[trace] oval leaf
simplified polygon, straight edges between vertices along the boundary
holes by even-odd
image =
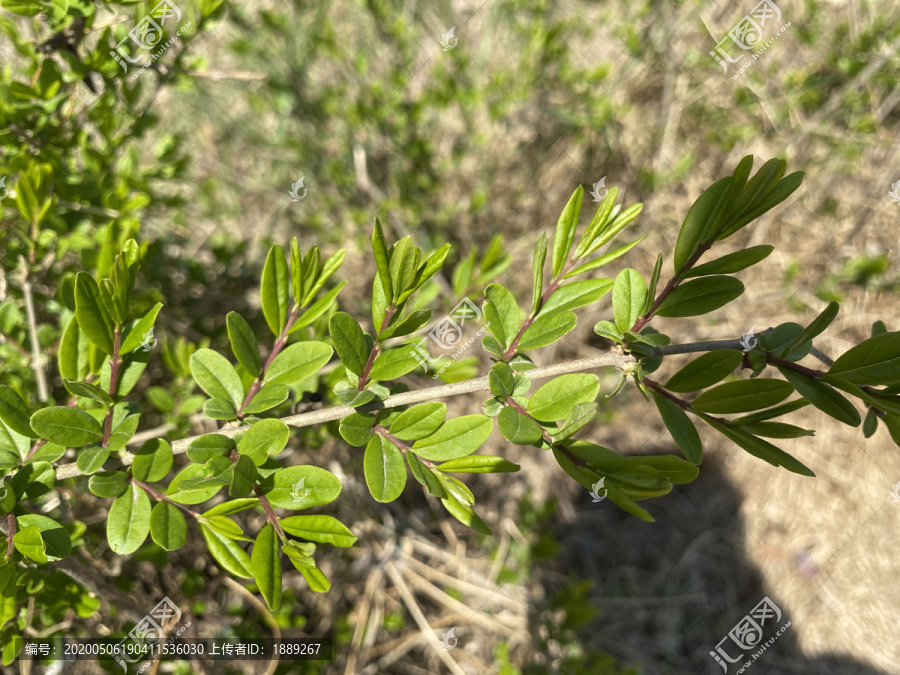
[[[46,440],[67,447],[80,447],[102,440],[103,432],[100,423],[93,417],[85,411],[76,407],[60,406],[41,409],[33,414],[31,418],[31,426],[36,433]]]
[[[149,532],[151,508],[149,499],[145,491],[137,487],[132,483],[121,496],[117,498],[111,507],[107,521],[107,536],[110,546],[114,552],[120,555],[130,554],[137,550],[145,540]]]
[[[413,447],[417,455],[425,459],[435,461],[445,461],[459,458],[472,454],[487,440],[491,433],[493,425],[491,418],[484,415],[475,414],[448,420],[432,435],[416,441]]]
[[[196,351],[190,358],[190,367],[192,375],[202,389],[212,398],[230,400],[236,408],[240,407],[244,394],[243,387],[240,377],[232,364],[222,355],[210,349],[203,348]]]

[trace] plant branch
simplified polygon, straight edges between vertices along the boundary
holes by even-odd
[[[292,309],[284,328],[274,344],[270,354],[263,367],[259,376],[254,380],[247,393],[237,413],[238,417],[242,417],[244,408],[250,403],[261,387],[267,370],[275,358],[283,348],[287,341],[289,332],[299,315],[301,308],[296,304]]]
[[[37,387],[39,401],[46,402],[49,397],[49,391],[40,351],[40,346],[37,334],[37,324],[32,287],[28,274],[28,266],[24,257],[19,256],[22,267],[21,280],[31,345],[33,364]]]
[[[719,350],[733,350],[742,351],[746,348],[742,338],[740,339],[705,341],[660,347],[654,350],[653,355],[657,355],[662,356]],[[772,328],[753,334],[757,338],[770,332]]]
[[[16,519],[14,513],[9,513],[7,516],[7,523],[8,531],[7,535],[8,541],[7,554],[6,556],[11,562],[14,550],[14,538],[16,534]]]
[[[798,372],[814,379],[818,379],[827,374],[822,371],[808,368],[800,365],[794,362],[775,357],[771,353],[767,352],[766,355],[766,362],[772,365],[779,366]]]
[[[158,501],[163,501],[175,506],[187,515],[195,519],[200,519],[200,514],[173,500],[172,499],[156,490],[146,483],[133,478],[132,479],[134,485],[143,489]]]
[[[834,360],[820,350],[814,347],[810,348],[810,354],[820,360],[821,362],[830,367],[834,364]]]
[[[508,348],[504,351],[503,356],[504,360],[508,361],[516,352],[519,343],[524,333],[532,324],[546,302],[550,295],[558,289],[564,276],[574,263],[574,259],[569,259],[565,264],[556,277],[549,283],[547,288],[542,294],[537,307],[525,320]]]
[[[283,422],[291,426],[302,428],[341,419],[355,412],[365,412],[402,406],[471,393],[489,391],[488,376],[394,395],[382,401],[372,402],[358,408],[340,405],[282,418]],[[621,369],[636,362],[633,356],[610,351],[595,356],[538,368],[527,371],[529,378],[534,380],[604,367],[613,367]],[[57,478],[61,480],[81,475],[81,471],[73,463],[57,467]],[[171,445],[174,454],[183,454],[198,435],[174,441]],[[238,431],[245,431],[250,427],[244,426],[227,426],[214,432],[232,438]],[[115,461],[121,461],[121,465],[129,465],[133,460],[134,454],[126,453],[121,460],[110,460],[108,470],[114,470]]]
[[[411,449],[410,447],[390,433],[388,429],[382,425],[376,424],[373,429],[375,433],[389,441],[405,453]],[[416,457],[424,464],[430,468],[437,466],[437,463],[418,456]]]
[[[109,394],[115,401],[118,384],[119,371],[123,361],[119,354],[121,345],[121,329],[117,324],[114,334],[114,340],[113,353],[110,362],[110,377]],[[104,430],[103,434],[102,447],[108,446],[112,430],[112,422],[114,410],[114,406],[110,406],[107,411],[104,423]]]
[[[631,332],[639,332],[653,317],[661,304],[678,285],[680,283],[682,275],[690,269],[699,259],[712,245],[711,241],[708,243],[701,243],[698,248],[677,274],[673,276],[658,295],[650,309],[647,313],[639,318],[631,329]]]
[[[371,370],[380,348],[380,344],[377,338],[377,334],[383,330],[387,329],[392,319],[397,311],[396,305],[392,302],[390,306],[386,308],[384,318],[380,329],[373,326],[376,333],[376,338],[362,373],[361,373],[357,387],[357,391],[363,391],[368,382]]]

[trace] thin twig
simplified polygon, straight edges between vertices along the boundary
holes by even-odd
[[[46,402],[50,396],[41,356],[39,340],[37,334],[37,324],[31,283],[28,276],[28,266],[24,257],[20,256],[20,262],[22,266],[21,281],[27,320],[30,337],[33,362],[33,367],[35,374],[39,401]]]

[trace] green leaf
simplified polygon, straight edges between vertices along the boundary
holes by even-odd
[[[602,255],[578,267],[564,275],[563,279],[568,279],[604,266],[620,257],[647,238],[646,235],[623,246]]]
[[[200,527],[202,535],[213,557],[224,570],[238,577],[245,578],[253,578],[250,559],[246,552],[233,540],[201,523]]]
[[[119,471],[109,471],[96,473],[90,477],[89,484],[90,491],[97,496],[103,498],[112,498],[117,497],[124,493],[129,484],[129,478],[126,473]]]
[[[347,281],[342,281],[333,288],[304,311],[288,330],[288,336],[298,330],[311,324],[326,312],[332,305],[340,292],[347,283]]]
[[[839,306],[838,302],[830,302],[822,312],[795,338],[780,350],[779,356],[784,356],[789,355],[801,348],[806,342],[812,340],[823,332],[831,324],[838,314]]]
[[[664,259],[662,254],[658,254],[651,277],[647,293],[645,297],[645,301],[640,313],[642,317],[649,312],[655,299],[657,288],[663,265]]]
[[[297,465],[278,470],[264,479],[262,488],[272,506],[293,510],[297,510],[330,503],[341,493],[341,483],[332,473],[317,467],[302,465]]]
[[[417,455],[425,459],[435,461],[445,461],[462,457],[472,454],[487,440],[491,433],[493,425],[491,418],[484,415],[475,414],[464,416],[446,421],[435,433],[425,438],[417,440],[413,446]]]
[[[683,279],[708,275],[723,274],[728,274],[740,271],[758,263],[770,255],[775,247],[770,245],[759,245],[735,252],[691,269],[682,275]]]
[[[302,258],[297,237],[292,237],[290,241],[289,255],[290,260],[291,289],[295,307],[303,304],[303,281]]]
[[[286,386],[282,384],[271,384],[263,386],[251,400],[243,409],[243,413],[260,413],[271,409],[279,405],[285,401],[290,394],[290,389]]]
[[[418,251],[409,236],[405,236],[395,243],[391,250],[389,267],[393,293],[393,300],[399,303],[399,297],[412,283],[416,269]]]
[[[234,404],[230,401],[224,399],[214,398],[206,400],[203,406],[203,411],[206,416],[212,419],[227,421],[236,419],[237,413]]]
[[[275,244],[269,251],[262,273],[260,292],[262,310],[267,323],[275,336],[280,336],[286,324],[288,312],[289,283],[286,262],[283,247]]]
[[[35,525],[29,525],[17,531],[12,539],[16,550],[25,557],[35,562],[42,563],[48,562],[44,542],[39,530]]]
[[[489,387],[492,394],[497,397],[503,399],[513,394],[515,383],[514,374],[510,366],[504,362],[494,363],[489,372],[488,377]]]
[[[489,284],[485,290],[486,301],[484,305],[484,315],[492,332],[504,349],[509,346],[519,330],[520,322],[519,308],[512,293],[504,287],[498,284]]]
[[[731,234],[770,210],[789,197],[801,185],[804,175],[802,171],[795,172],[779,180],[785,171],[784,161],[781,160],[774,178],[779,181],[756,206],[749,208],[730,226],[718,235],[720,239]]]
[[[733,381],[719,385],[703,393],[691,402],[692,407],[703,412],[719,414],[743,412],[765,408],[783,401],[794,391],[794,387],[788,382],[769,378],[757,378],[757,379]]]
[[[390,425],[390,433],[400,440],[405,441],[415,441],[426,437],[436,432],[444,422],[447,409],[445,404],[440,402],[430,402],[413,406],[399,415]]]
[[[135,386],[146,368],[152,352],[142,350],[138,350],[125,355],[123,363],[119,370],[119,377],[115,394],[118,399],[127,395]],[[101,389],[109,391],[111,376],[110,360],[106,360],[102,365],[99,382]]]
[[[839,375],[843,379],[856,385],[889,385],[900,383],[900,332],[885,332],[870,338],[841,355],[829,369],[829,374]]]
[[[192,464],[185,467],[172,479],[166,492],[170,499],[181,504],[193,505],[202,503],[208,500],[221,490],[223,483],[212,481],[205,483],[199,483],[200,479],[206,478],[207,472],[205,465]],[[195,481],[192,487],[190,481]],[[187,487],[182,488],[183,482]]]
[[[236,408],[240,407],[244,396],[244,392],[240,377],[231,363],[222,355],[210,349],[202,348],[194,352],[190,358],[190,367],[192,375],[200,387],[212,398],[230,400]]]
[[[371,389],[358,390],[356,386],[347,381],[341,381],[334,387],[334,393],[342,404],[347,406],[356,408],[379,398],[376,392]]]
[[[375,224],[372,236],[372,245],[381,284],[382,291],[387,299],[390,300],[394,298],[394,294],[391,279],[388,249],[381,224],[378,218],[375,218]],[[376,321],[376,325],[379,331],[382,327]]]
[[[411,471],[416,480],[425,487],[426,491],[433,496],[440,498],[445,498],[447,493],[438,477],[430,467],[423,463],[414,452],[409,451],[404,454]]]
[[[73,318],[68,323],[63,333],[59,348],[58,359],[59,372],[61,377],[74,380],[80,380],[87,376],[88,370],[88,356],[91,343],[87,336],[80,329],[77,321]]]
[[[255,378],[262,373],[262,365],[257,340],[251,328],[244,318],[236,312],[232,311],[228,313],[226,317],[227,331],[233,353],[238,362]]]
[[[426,259],[426,261],[418,268],[413,282],[411,286],[399,295],[398,301],[398,305],[403,302],[416,290],[422,287],[436,272],[440,270],[451,248],[450,244],[445,244]]]
[[[613,221],[603,228],[597,237],[587,249],[586,256],[591,254],[610,241],[639,216],[644,206],[640,203],[631,205],[618,214]]]
[[[55,561],[66,557],[71,554],[72,542],[68,532],[60,523],[51,518],[36,514],[26,514],[17,517],[17,521],[20,528],[24,528],[32,526],[36,527],[40,533],[44,543],[48,561]]]
[[[160,501],[154,506],[150,515],[150,535],[154,542],[166,551],[172,551],[180,549],[186,543],[187,533],[187,525],[184,517],[178,508],[168,502]]]
[[[720,381],[735,370],[741,363],[743,358],[741,352],[732,350],[716,350],[704,354],[687,364],[674,374],[664,386],[671,391],[682,393],[688,393],[708,387]]]
[[[518,350],[524,350],[538,348],[551,344],[569,332],[576,326],[577,320],[576,315],[568,310],[563,309],[539,314],[535,321],[524,331],[518,346]]]
[[[320,254],[319,247],[314,245],[308,251],[305,257],[303,258],[300,266],[301,270],[301,285],[303,289],[311,289],[318,274]],[[299,303],[300,298],[296,297],[295,302]],[[305,291],[300,295],[305,295]]]
[[[76,465],[83,474],[88,475],[96,472],[102,467],[109,457],[111,453],[110,449],[107,447],[94,446],[80,451],[76,460]]]
[[[535,248],[533,256],[533,287],[532,314],[536,313],[540,307],[543,290],[543,270],[545,262],[547,250],[547,240],[546,235],[542,233]]]
[[[687,460],[697,467],[702,463],[702,447],[698,432],[687,415],[678,404],[652,390],[651,394],[666,427]]]
[[[204,463],[213,457],[226,455],[229,451],[235,447],[233,439],[220,434],[206,434],[195,439],[191,442],[188,448],[187,453],[188,458],[193,462],[200,464]]]
[[[765,420],[772,419],[795,411],[809,405],[809,401],[799,398],[772,408],[735,419],[731,421],[736,424],[748,425]]]
[[[613,309],[616,328],[621,332],[629,331],[637,320],[644,305],[648,290],[645,281],[635,269],[626,268],[619,273],[615,280],[612,293]]]
[[[375,381],[393,380],[414,371],[420,365],[416,353],[410,350],[408,346],[383,351],[376,357],[370,372],[370,380]]]
[[[358,376],[362,374],[368,359],[371,348],[367,343],[365,334],[357,322],[350,314],[343,312],[336,312],[329,318],[329,331],[334,343],[334,347],[341,361],[347,369]]]
[[[158,482],[167,476],[173,465],[174,457],[170,444],[164,440],[159,438],[147,440],[135,454],[132,466],[132,475],[138,480],[146,482]]]
[[[553,241],[552,268],[554,278],[558,275],[566,263],[573,241],[579,218],[583,196],[583,188],[579,184],[559,217]]]
[[[370,439],[367,445],[364,457],[364,468],[366,482],[370,492],[377,501],[385,503],[393,501],[401,495],[407,480],[406,468],[401,451],[394,444],[380,436],[376,435]]]
[[[707,415],[701,415],[705,421],[740,447],[749,453],[775,466],[781,466],[794,473],[814,477],[814,473],[802,463],[775,446],[746,432],[730,426],[719,423]]]
[[[316,280],[305,294],[302,305],[308,304],[322,288],[327,280],[341,267],[346,253],[346,249],[337,249],[325,262]],[[342,286],[346,282],[340,282]]]
[[[576,404],[594,401],[599,393],[599,381],[596,375],[585,373],[574,373],[560,376],[546,383],[538,389],[530,399],[527,407],[529,414],[537,420],[543,422],[554,422],[566,419]]]
[[[374,432],[373,431],[376,420],[374,416],[357,413],[353,413],[342,419],[339,426],[339,432],[342,438],[352,446],[357,447],[362,447],[366,445]]]
[[[689,260],[697,250],[717,207],[726,195],[732,182],[732,177],[728,176],[712,184],[693,204],[690,208],[680,229],[673,258],[673,267],[676,275],[681,273]]]
[[[716,275],[692,280],[678,286],[661,304],[655,313],[659,316],[668,317],[686,317],[709,313],[727,304],[742,294],[745,286],[738,280],[732,277],[721,275]]]
[[[34,431],[41,437],[51,442],[68,447],[80,447],[102,440],[103,432],[100,423],[92,416],[80,408],[64,406],[57,406],[40,409],[32,415],[30,423]]]
[[[76,277],[75,292],[76,309],[75,316],[81,331],[98,347],[105,353],[111,355],[113,351],[114,339],[114,327],[112,319],[102,302],[98,285],[92,276],[84,272],[79,272]]]
[[[600,203],[596,212],[581,238],[577,246],[574,254],[575,258],[580,258],[585,257],[585,253],[594,241],[600,232],[604,230],[608,224],[609,219],[618,196],[619,190],[615,187],[611,187],[604,198]]]
[[[743,425],[740,428],[754,435],[772,438],[796,438],[815,435],[814,431],[801,428],[790,424],[775,422],[760,422],[755,424]]]
[[[492,532],[490,528],[480,517],[476,515],[471,505],[463,503],[450,493],[447,497],[441,500],[443,505],[451,515],[465,525],[477,531],[490,536]]]
[[[258,476],[258,472],[256,466],[251,458],[242,454],[234,465],[232,477],[229,489],[229,495],[232,497],[245,497],[253,492],[253,488]]]
[[[124,327],[122,341],[120,348],[120,354],[126,354],[138,348],[144,343],[155,324],[159,312],[163,306],[162,303],[156,303],[147,314],[139,320],[131,322]]]
[[[618,343],[622,343],[624,339],[623,335],[613,323],[605,320],[600,320],[594,327],[594,332],[600,336]]]
[[[116,499],[110,509],[107,521],[107,536],[110,546],[114,552],[120,555],[126,555],[134,552],[143,544],[149,532],[151,508],[149,499],[145,491],[137,487],[132,483],[121,496]]]
[[[823,382],[817,381],[793,370],[779,366],[778,370],[796,389],[799,394],[814,406],[840,422],[855,427],[861,424],[861,417],[856,407],[841,394]]]
[[[47,493],[54,485],[56,480],[55,470],[49,462],[43,461],[36,461],[28,464],[21,468],[13,477],[10,483],[18,499],[24,497],[35,498]]]
[[[209,509],[202,514],[205,517],[211,517],[217,515],[230,515],[255,506],[259,506],[259,500],[255,497],[250,498],[238,498],[223,502]]]
[[[251,565],[256,583],[269,608],[273,611],[280,609],[282,592],[282,570],[280,558],[279,538],[272,523],[267,523],[265,527],[261,530],[253,546],[251,557]]]
[[[604,278],[600,279],[591,279],[573,282],[562,286],[552,293],[541,309],[541,314],[551,313],[556,310],[573,309],[585,306],[597,301],[609,292],[613,287],[614,283],[612,279]]]
[[[599,407],[595,402],[587,402],[575,405],[557,431],[552,433],[552,438],[555,443],[559,442],[568,438],[575,434],[593,420]]]
[[[252,541],[252,539],[244,534],[243,529],[232,519],[221,515],[204,517],[201,523],[213,531],[229,539],[236,541]]]
[[[310,515],[306,516],[292,516],[279,520],[284,531],[294,536],[315,542],[345,548],[351,547],[358,539],[345,525],[335,518],[327,515]]]
[[[267,369],[264,378],[264,384],[279,384],[290,385],[305,379],[318,372],[330,359],[333,352],[332,348],[324,342],[306,341],[290,345],[275,357]]]
[[[277,419],[264,419],[257,422],[250,427],[237,444],[237,449],[240,454],[248,456],[257,467],[265,463],[268,457],[279,453],[285,448],[290,437],[290,429],[285,423]]]
[[[500,412],[498,419],[498,427],[505,440],[521,445],[540,443],[542,437],[542,427],[531,418],[521,414],[510,406],[506,406]]]
[[[71,394],[96,401],[107,407],[111,407],[114,403],[113,399],[104,391],[95,385],[87,382],[82,382],[70,380],[64,378],[64,384],[66,388]]]
[[[0,419],[11,429],[17,433],[30,438],[35,438],[37,437],[34,431],[31,427],[29,419],[30,415],[27,405],[17,392],[7,385],[0,385]]]
[[[304,577],[312,591],[317,592],[326,592],[330,590],[331,586],[330,582],[322,571],[316,567],[306,568],[302,568],[298,567],[298,569]],[[295,562],[295,567],[297,566]]]
[[[444,472],[467,473],[489,473],[516,472],[520,470],[520,466],[500,457],[484,455],[472,455],[467,457],[451,460],[440,464],[437,469]]]
[[[392,337],[401,337],[412,333],[428,323],[431,317],[431,310],[419,310],[413,312],[401,321],[383,330],[377,337],[379,341],[385,340]]]

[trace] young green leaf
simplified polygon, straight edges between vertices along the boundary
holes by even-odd
[[[437,475],[417,457],[415,453],[409,451],[405,453],[407,462],[415,479],[426,488],[427,492],[433,496],[440,498],[446,498],[447,493]]]
[[[341,361],[348,370],[357,375],[362,374],[368,359],[371,348],[367,343],[365,334],[359,324],[350,314],[343,312],[336,312],[329,318],[329,332],[334,343],[335,349]]]
[[[136,349],[146,342],[149,342],[149,338],[158,314],[162,307],[162,303],[156,303],[146,315],[138,320],[129,322],[124,328],[122,334],[122,340],[120,348],[120,354],[126,354]]]
[[[17,392],[7,385],[0,385],[0,419],[11,429],[17,433],[30,438],[35,438],[36,434],[31,427],[29,419],[30,415],[27,405]]]
[[[286,386],[282,384],[270,384],[262,387],[251,400],[243,409],[243,413],[249,413],[253,414],[263,412],[271,409],[279,405],[285,401],[290,394],[290,389]]]
[[[264,384],[279,384],[290,385],[305,379],[318,372],[330,359],[333,352],[332,348],[325,343],[314,341],[297,342],[289,346],[276,356],[266,370],[264,377]]]
[[[780,350],[779,355],[783,357],[791,354],[800,348],[808,341],[812,340],[823,332],[831,324],[838,314],[839,306],[838,302],[830,302],[822,312],[796,337]]]
[[[13,538],[13,543],[16,550],[23,556],[37,563],[44,563],[48,562],[45,545],[39,529],[34,525],[28,525],[18,530]]]
[[[543,290],[543,271],[547,250],[547,240],[546,235],[542,233],[535,248],[533,256],[533,287],[532,314],[536,313],[540,307]]]
[[[292,516],[279,520],[284,531],[294,536],[318,543],[327,544],[343,548],[349,548],[357,541],[357,537],[342,523],[334,517],[323,515],[312,515],[308,516]]]
[[[488,323],[491,331],[503,348],[508,348],[518,332],[520,324],[520,315],[518,306],[512,293],[504,287],[498,284],[490,284],[485,290],[484,316]]]
[[[483,415],[475,414],[452,419],[445,422],[434,434],[416,441],[413,447],[417,455],[425,459],[435,461],[445,461],[462,457],[472,454],[487,440],[491,433],[493,425],[491,418]]]
[[[102,301],[98,284],[93,277],[84,272],[79,272],[76,277],[75,290],[75,300],[76,304],[75,315],[81,331],[98,347],[106,354],[112,354],[114,341],[114,327],[112,319]]]
[[[656,312],[657,316],[668,317],[686,317],[709,313],[727,304],[742,294],[745,286],[737,279],[723,275],[715,275],[692,280],[678,286],[660,305]]]
[[[587,249],[593,242],[599,233],[606,227],[616,201],[618,196],[618,188],[611,187],[604,198],[600,203],[596,212],[581,238],[575,250],[574,257],[578,259],[585,257]]]
[[[633,204],[617,215],[614,220],[603,228],[598,235],[586,250],[585,255],[590,255],[617,236],[620,232],[639,216],[643,208],[643,204]]]
[[[401,495],[407,480],[406,468],[401,451],[393,443],[378,435],[371,437],[367,445],[364,457],[364,470],[366,482],[370,492],[377,501],[385,503],[393,501]]]
[[[132,483],[121,496],[116,499],[110,509],[107,521],[107,536],[110,546],[114,552],[120,555],[127,555],[137,550],[145,540],[149,532],[151,508],[149,499],[145,491]]]
[[[634,269],[626,268],[619,273],[615,280],[612,293],[613,309],[616,328],[621,332],[629,331],[640,316],[647,294],[647,288],[646,283],[639,273]]]
[[[428,323],[431,317],[431,310],[418,310],[413,312],[408,316],[380,332],[377,337],[378,341],[385,340],[392,337],[401,337],[412,333]]]
[[[89,475],[95,473],[103,466],[111,454],[111,450],[106,447],[94,446],[85,449],[78,453],[76,461],[76,465],[82,474]]]
[[[267,323],[275,336],[280,336],[287,322],[288,308],[289,283],[287,273],[287,268],[283,246],[275,245],[269,250],[262,274],[260,292],[262,310]]]
[[[321,316],[331,307],[339,293],[347,283],[347,281],[341,281],[300,315],[288,330],[288,335],[311,324]]]
[[[431,435],[444,423],[447,409],[445,404],[440,402],[430,402],[413,406],[399,415],[390,425],[390,433],[400,440],[405,441],[415,441]]]
[[[656,292],[662,269],[663,261],[664,259],[662,254],[658,254],[645,299],[644,304],[640,312],[641,316],[645,315],[649,312],[656,297]]]
[[[298,241],[296,237],[292,237],[290,241],[290,247],[289,251],[290,261],[291,289],[295,307],[301,305],[304,295],[303,290],[302,257]]]
[[[579,218],[583,196],[583,189],[579,184],[560,216],[558,220],[553,242],[552,269],[554,278],[558,276],[565,265],[572,245]]]
[[[170,444],[162,439],[150,439],[143,444],[139,450],[135,453],[132,465],[132,474],[135,479],[146,482],[156,482],[162,480],[168,474],[172,467],[174,458]]]
[[[655,391],[650,392],[666,427],[687,460],[697,467],[702,463],[702,447],[700,439],[695,427],[687,415],[678,404]]]
[[[586,402],[575,405],[560,426],[558,430],[552,433],[554,444],[567,439],[576,433],[592,421],[596,414],[599,406],[594,402]]]
[[[620,257],[647,238],[645,235],[636,240],[602,255],[578,267],[564,275],[562,279],[569,279],[587,272],[604,266]]]
[[[346,254],[346,249],[338,249],[335,253],[330,256],[325,262],[320,273],[315,281],[307,291],[306,289],[301,305],[302,306],[309,304],[324,285],[327,280],[340,268]],[[347,282],[341,282],[341,287]]]
[[[577,404],[594,401],[599,393],[599,381],[596,375],[585,373],[574,373],[560,376],[546,383],[538,389],[530,399],[527,408],[529,414],[537,420],[543,422],[556,422],[565,419]]]
[[[262,367],[257,340],[251,328],[244,318],[236,312],[232,311],[226,315],[227,332],[235,358],[254,378],[259,377],[262,371]]]
[[[492,532],[489,526],[476,514],[471,506],[462,502],[450,493],[449,495],[441,500],[443,505],[451,515],[465,525],[477,531],[490,536]]]
[[[245,393],[240,378],[233,365],[224,356],[210,349],[202,348],[193,353],[190,358],[190,367],[192,375],[199,385],[210,397],[228,400],[232,402],[236,408],[240,407]]]
[[[376,357],[370,372],[370,380],[375,381],[393,380],[414,371],[420,364],[415,353],[407,346],[387,350]]]
[[[161,501],[154,506],[150,515],[150,535],[154,542],[166,551],[172,551],[180,549],[186,543],[187,529],[185,518],[177,507],[167,502]]]
[[[704,354],[687,364],[674,374],[664,386],[674,392],[687,393],[706,388],[720,381],[740,366],[742,359],[741,352],[734,350],[716,350]]]
[[[732,177],[728,176],[712,184],[693,204],[690,208],[680,229],[673,258],[673,267],[676,275],[682,273],[687,263],[697,250],[701,242],[701,238],[712,218],[717,206],[726,194],[732,182]]]
[[[103,432],[100,423],[93,417],[85,411],[76,407],[58,406],[40,409],[31,416],[30,424],[33,430],[42,438],[65,447],[80,447],[102,440]]]
[[[226,421],[234,420],[237,416],[237,412],[235,406],[231,401],[217,398],[213,398],[204,402],[203,409],[204,414],[211,419]]]
[[[251,557],[251,565],[256,583],[269,608],[273,611],[280,610],[282,590],[282,571],[280,557],[279,538],[272,523],[267,523],[260,532],[253,546]]]
[[[388,250],[381,224],[378,218],[375,218],[375,224],[372,237],[372,245],[381,284],[381,288],[384,295],[389,300],[395,297],[392,285],[390,269],[390,259],[388,254]],[[376,321],[379,331],[382,327]]]
[[[705,392],[699,396],[691,403],[692,407],[703,412],[715,414],[745,412],[768,407],[779,403],[785,399],[794,391],[794,387],[788,382],[769,378],[757,378],[757,379],[733,381],[719,385]]]
[[[484,455],[473,455],[449,461],[440,464],[437,469],[444,472],[467,473],[489,473],[516,472],[520,470],[520,466],[500,457]]]
[[[201,523],[200,527],[201,533],[213,557],[224,570],[238,577],[245,578],[254,578],[250,558],[244,550],[232,539]]]
[[[410,237],[406,236],[395,243],[390,254],[389,268],[391,276],[392,297],[395,302],[399,302],[399,297],[411,284],[415,275],[417,259],[417,250]]]
[[[257,467],[264,464],[269,456],[280,453],[286,446],[290,436],[290,429],[283,421],[276,419],[264,419],[257,422],[250,427],[237,444],[237,449],[240,454],[248,456]]]
[[[517,349],[524,350],[539,348],[551,344],[568,333],[576,326],[577,318],[573,312],[565,309],[560,309],[552,312],[539,314],[535,321],[524,331]]]
[[[293,510],[297,510],[330,503],[341,493],[341,483],[332,473],[318,467],[303,465],[296,465],[275,471],[264,479],[261,488],[272,506]]]

